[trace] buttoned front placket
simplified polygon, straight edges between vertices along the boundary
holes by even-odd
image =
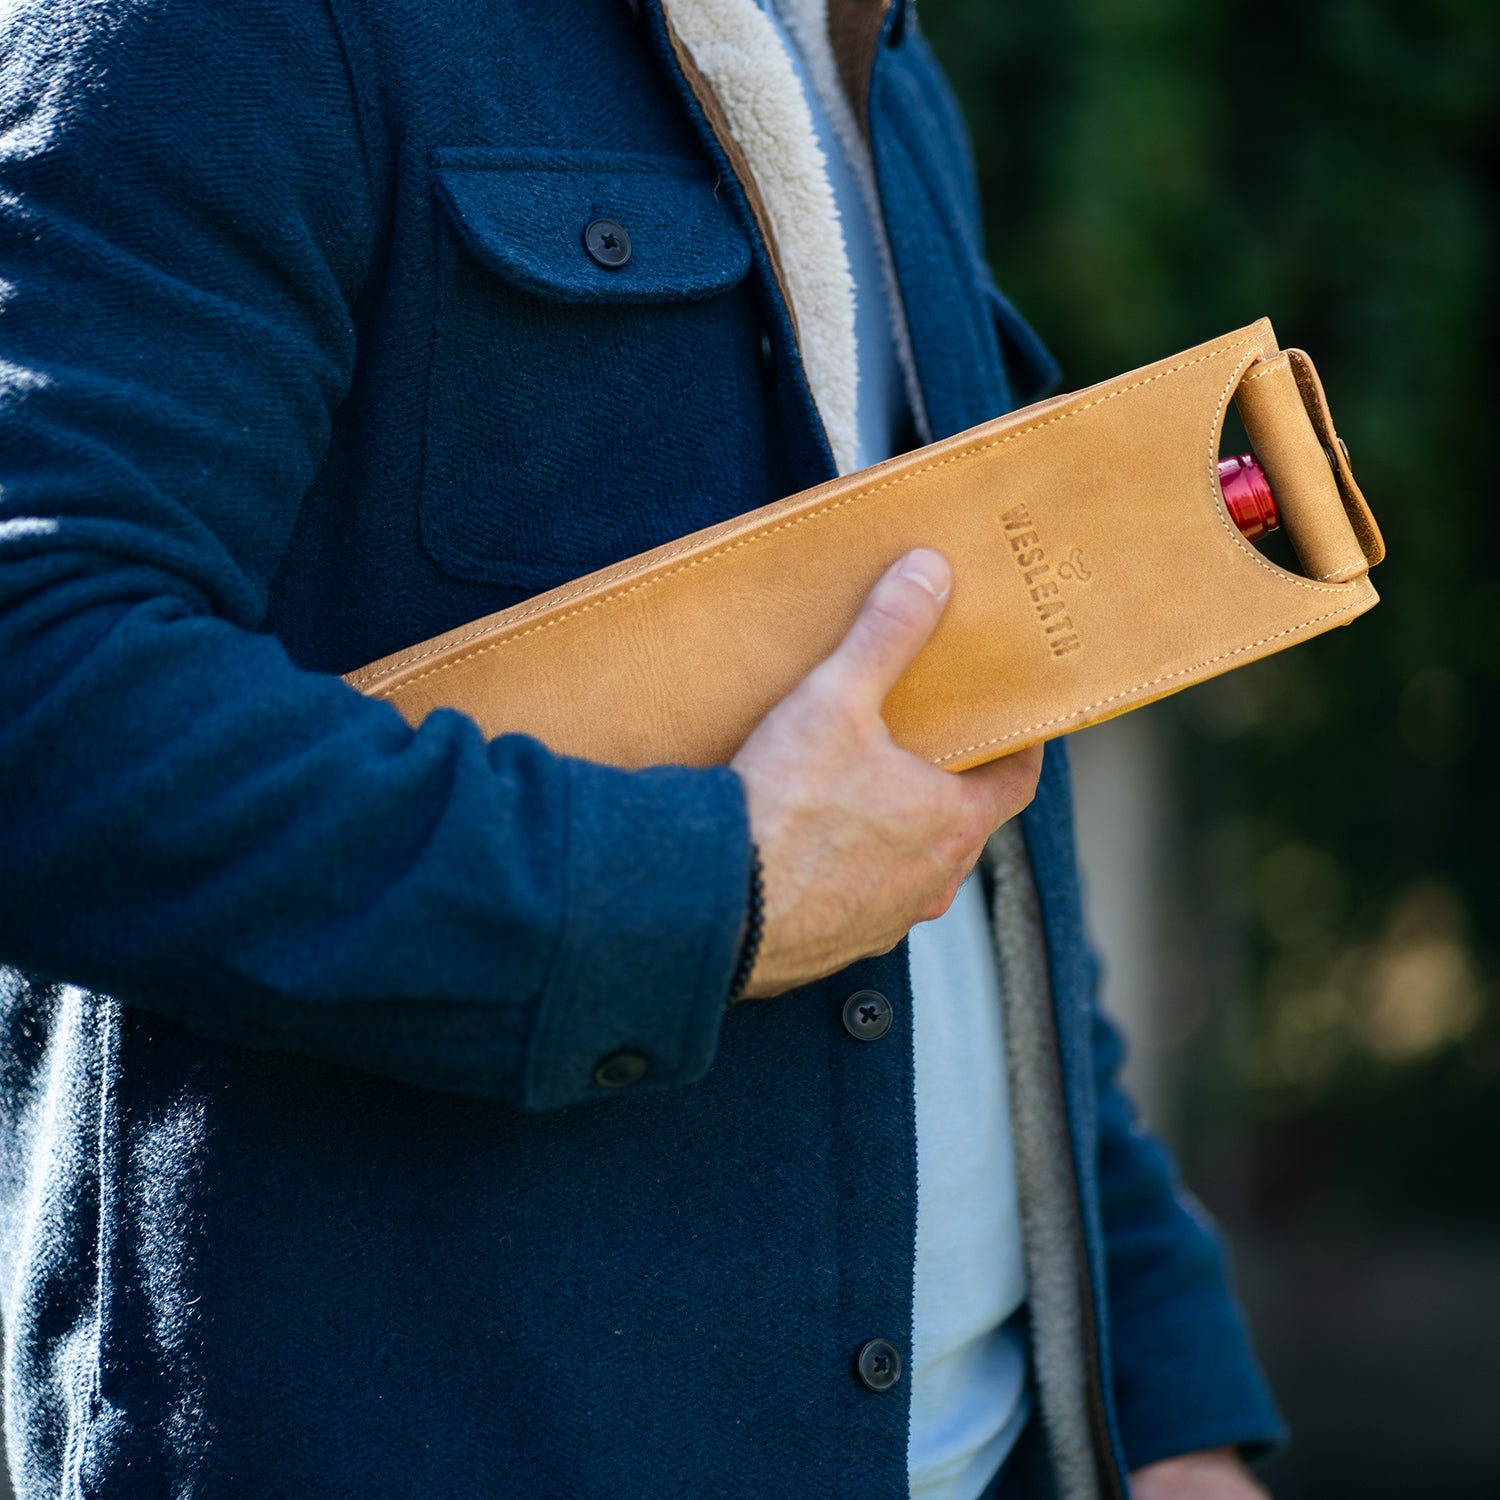
[[[911,1331],[911,1272],[915,1250],[915,1130],[909,976],[904,948],[858,965],[816,992],[827,997],[825,1077],[834,1129],[830,1148],[839,1170],[833,1253],[838,1291],[823,1338],[827,1349],[827,1370],[848,1447],[848,1472],[879,1480],[876,1489],[862,1483],[862,1492],[905,1494],[910,1381],[905,1378]],[[763,363],[781,409],[802,430],[817,434],[818,468],[804,475],[807,485],[832,477],[837,470],[804,368],[795,308],[765,204],[713,91],[672,29],[669,8],[659,0],[642,0],[639,13],[700,132],[705,150],[721,174],[721,189],[735,205],[751,238],[756,269],[761,278],[767,321]]]
[[[994,295],[987,268],[965,231],[961,207],[932,183],[886,116],[907,102],[900,94],[914,85],[894,65],[910,40],[911,0],[828,0],[828,29],[838,71],[872,160],[877,228],[886,235],[894,271],[892,290],[909,365],[909,383],[922,437],[941,437],[987,419],[1014,404],[1015,393],[993,325]],[[1065,1186],[1077,1231],[1084,1364],[1088,1386],[1088,1417],[1105,1493],[1125,1493],[1103,1377],[1104,1313],[1093,1286],[1103,1284],[1095,1246],[1083,1232],[1085,1213],[1078,1187],[1078,1170],[1069,1151]],[[684,86],[708,131],[707,146],[718,151],[741,191],[745,210],[763,246],[771,293],[796,354],[795,326],[774,240],[743,155],[732,138],[710,90],[681,46],[674,46],[659,0],[647,0],[647,14],[657,18]],[[899,1352],[887,1338],[873,1337],[862,1346],[855,1364],[862,1382],[872,1391],[895,1389]],[[847,1036],[866,1041],[889,1025],[889,1001],[883,1013],[866,995],[846,1001],[839,1020]],[[901,288],[926,284],[936,269],[970,306],[971,316],[957,318],[936,299],[907,299]],[[1046,1008],[1058,1094],[1070,1098],[1061,1061],[1059,1006],[1069,1002],[1054,985]],[[883,209],[886,201],[926,202],[927,213],[890,219]],[[910,1029],[906,1033],[908,1093],[911,1085]]]
[[[886,91],[913,87],[892,65],[910,40],[911,0],[828,0],[828,27],[838,71],[873,164],[877,227],[885,232],[894,269],[893,290],[911,368],[909,378],[920,437],[941,437],[993,416],[1014,404],[1013,387],[992,325],[993,291],[985,264],[968,242],[960,208],[929,182],[916,181],[922,170],[887,119]],[[674,79],[752,239],[768,311],[762,363],[806,428],[817,433],[824,471],[807,482],[832,476],[834,466],[801,363],[796,319],[767,212],[747,163],[713,91],[674,32],[662,0],[628,0],[652,35],[663,64]],[[834,1018],[844,1049],[833,1083],[868,1140],[880,1095],[885,1095],[881,1135],[891,1144],[890,1126],[900,1119],[903,1151],[915,1159],[910,1015],[892,1028],[898,984],[890,960],[899,959],[899,1010],[909,1010],[909,981],[903,949],[884,962],[879,990],[849,986]],[[1105,1493],[1123,1496],[1124,1484],[1102,1376],[1103,1318],[1089,1272],[1103,1285],[1095,1247],[1084,1233],[1077,1167],[1068,1152],[1066,1178],[1078,1225],[1089,1420]],[[870,1398],[903,1391],[900,1338],[910,1338],[910,1286],[906,1286],[904,1328],[873,1327],[851,1350],[850,1371]],[[937,268],[972,312],[963,319],[901,289],[925,284]],[[1069,1002],[1055,986],[1047,1012],[1059,1095],[1074,1103],[1060,1059],[1058,1006]],[[883,206],[889,201],[926,202],[927,212],[889,218]],[[846,1260],[859,1260],[852,1242],[841,1251]],[[849,1194],[852,1203],[861,1197],[857,1183]],[[1047,816],[1039,807],[1028,822]],[[881,1047],[851,1046],[881,1040]],[[891,1063],[899,1057],[899,1083]]]

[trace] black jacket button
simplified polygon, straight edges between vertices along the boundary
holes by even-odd
[[[874,1041],[884,1036],[890,1028],[893,1017],[892,1007],[884,995],[872,990],[861,990],[851,995],[844,1003],[842,1014],[843,1024],[850,1035],[859,1041]]]
[[[595,1082],[600,1086],[612,1088],[625,1087],[640,1081],[650,1070],[650,1061],[641,1054],[623,1049],[599,1061],[594,1073]]]
[[[889,1391],[899,1382],[902,1371],[902,1364],[899,1352],[888,1340],[874,1338],[862,1346],[857,1357],[857,1368],[860,1379],[867,1388],[878,1393]]]
[[[601,219],[591,222],[584,231],[584,244],[591,257],[602,267],[613,269],[623,266],[630,258],[631,246],[629,235],[624,228],[615,222]]]

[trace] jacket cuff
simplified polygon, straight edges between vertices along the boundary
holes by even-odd
[[[1126,1370],[1116,1364],[1114,1393],[1121,1443],[1130,1469],[1180,1455],[1220,1447],[1237,1447],[1249,1461],[1263,1457],[1286,1441],[1286,1428],[1250,1349],[1246,1330],[1235,1304],[1227,1297],[1211,1302],[1204,1298],[1189,1315],[1164,1327],[1158,1319],[1146,1333],[1115,1328],[1112,1341],[1117,1348],[1136,1350]]]
[[[558,946],[538,1004],[527,1053],[521,1103],[531,1109],[555,1108],[584,1099],[612,1097],[691,1084],[707,1071],[715,1052],[748,900],[751,848],[743,785],[727,767],[701,771],[667,766],[632,772],[574,760],[569,765],[565,906]]]

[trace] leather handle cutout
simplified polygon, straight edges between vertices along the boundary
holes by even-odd
[[[1369,556],[1349,517],[1336,473],[1309,411],[1288,350],[1252,365],[1233,395],[1253,449],[1266,474],[1286,530],[1308,577],[1327,583],[1347,581],[1368,572]]]

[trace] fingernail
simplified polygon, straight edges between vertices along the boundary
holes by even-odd
[[[951,588],[951,570],[940,554],[927,549],[920,549],[909,554],[903,559],[898,569],[899,575],[916,583],[938,600],[945,600]]]

